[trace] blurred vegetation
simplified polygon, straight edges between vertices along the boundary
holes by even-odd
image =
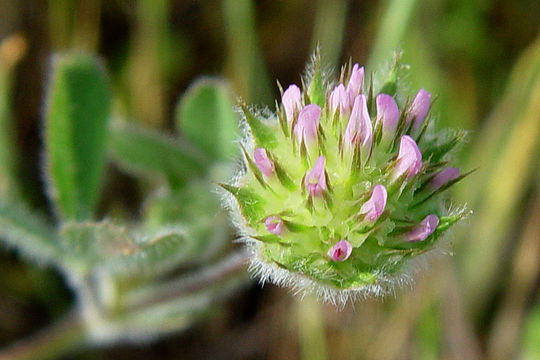
[[[414,287],[397,291],[395,297],[360,302],[341,310],[306,299],[302,301],[273,286],[254,285],[214,310],[213,316],[188,329],[151,344],[123,345],[108,349],[89,349],[72,356],[78,359],[198,358],[289,359],[540,359],[540,45],[540,2],[532,0],[497,1],[439,0],[334,1],[331,7],[327,1],[224,0],[220,1],[115,0],[105,1],[83,0],[14,1],[0,0],[0,192],[3,198],[20,196],[53,219],[53,211],[45,198],[41,156],[44,139],[42,125],[44,91],[52,53],[65,49],[83,49],[101,56],[111,75],[114,115],[131,120],[127,132],[145,126],[171,133],[205,149],[200,159],[221,154],[233,162],[235,154],[229,138],[212,143],[222,128],[232,127],[231,119],[218,113],[193,114],[197,101],[213,101],[218,109],[233,103],[222,94],[228,88],[247,102],[271,107],[279,92],[272,79],[278,79],[281,84],[300,83],[300,74],[316,43],[321,45],[323,57],[332,68],[351,58],[375,71],[388,63],[395,48],[403,49],[403,61],[411,66],[407,80],[412,93],[422,86],[438,96],[433,109],[441,127],[465,128],[470,134],[461,146],[460,160],[463,170],[480,169],[454,188],[455,196],[475,213],[448,239],[451,256],[436,256],[419,276]],[[54,321],[69,308],[73,296],[55,271],[26,264],[13,250],[1,249],[0,264],[0,347],[15,342]],[[135,179],[129,159],[147,157],[147,166],[140,170],[152,174],[152,154],[138,154],[121,141],[124,133],[117,129],[112,135],[111,163],[104,170],[105,186],[97,202],[98,218],[109,212],[128,219],[145,216],[152,227],[152,219],[182,212],[174,204],[199,200],[190,195],[204,192],[197,184],[180,194],[174,187],[185,182],[178,167],[166,159],[181,151],[155,133],[155,151],[166,164],[172,193],[154,195],[151,204],[139,201],[152,190],[152,179]],[[208,120],[208,138],[189,122],[198,117]],[[225,177],[228,170],[216,166],[208,177],[214,179]],[[189,87],[200,76],[219,76],[221,80],[203,80]],[[192,221],[202,217],[196,214],[182,214]],[[191,171],[205,171],[194,162]],[[177,98],[184,93],[182,111]]]

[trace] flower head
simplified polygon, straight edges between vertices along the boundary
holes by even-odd
[[[392,96],[385,94],[380,94],[376,96],[377,115],[377,119],[380,119],[382,122],[382,126],[383,136],[388,137],[393,135],[395,131],[399,121],[400,113],[396,102]]]
[[[222,187],[229,193],[230,207],[241,235],[252,251],[251,267],[263,280],[293,287],[301,292],[314,292],[325,300],[336,303],[371,294],[383,294],[401,278],[410,260],[433,249],[446,229],[463,217],[464,212],[452,212],[447,209],[441,195],[457,178],[457,168],[440,169],[452,160],[447,153],[448,141],[457,141],[434,132],[435,127],[419,128],[429,110],[430,94],[422,88],[410,106],[399,99],[407,98],[397,82],[383,87],[388,94],[370,84],[370,92],[364,89],[364,68],[355,63],[350,72],[344,71],[338,84],[324,78],[319,66],[314,66],[313,78],[305,79],[303,90],[291,84],[285,92],[277,111],[286,113],[261,118],[244,108],[246,127],[250,130],[242,142],[243,148],[252,150],[254,161],[245,156],[245,165],[231,183]],[[400,77],[392,76],[383,78],[397,81]]]
[[[346,144],[352,147],[358,142],[364,147],[371,146],[372,138],[372,123],[368,111],[366,97],[363,95],[358,95],[355,99],[350,118],[345,131],[344,138]]]
[[[286,115],[288,123],[291,123],[293,120],[295,115],[300,111],[301,105],[301,93],[299,88],[295,85],[290,85],[284,92],[282,98],[282,103],[285,110]]]
[[[254,160],[255,164],[264,176],[269,177],[273,175],[275,170],[274,168],[274,164],[272,162],[268,157],[266,150],[263,148],[257,148],[254,152]]]
[[[424,120],[429,110],[431,103],[431,94],[422,88],[418,92],[412,103],[409,114],[407,120],[409,122],[414,119],[413,129],[418,129]]]
[[[406,234],[406,237],[409,242],[414,242],[423,241],[434,232],[437,227],[439,223],[439,219],[436,215],[432,214],[422,220],[419,225],[412,230]]]
[[[422,166],[422,155],[415,141],[408,135],[404,135],[401,139],[400,144],[396,167],[395,168],[395,177],[399,177],[406,172],[408,178],[415,176],[420,170]]]
[[[283,234],[284,228],[284,224],[282,219],[277,216],[271,216],[266,218],[264,222],[266,227],[267,231],[278,236]]]
[[[347,115],[350,111],[350,101],[349,96],[345,87],[343,84],[338,84],[333,90],[330,95],[329,101],[330,103],[330,108],[331,114],[335,114],[338,110],[341,115]]]
[[[441,171],[431,180],[430,187],[434,190],[441,188],[441,187],[449,182],[458,178],[460,174],[459,168],[455,168],[451,167],[445,169]]]
[[[368,201],[363,204],[360,210],[360,214],[365,214],[367,219],[372,222],[375,222],[383,212],[386,205],[387,197],[387,192],[384,186],[379,184],[374,187],[371,197]]]
[[[351,254],[352,250],[352,247],[350,243],[346,240],[342,240],[338,242],[328,251],[328,256],[334,261],[344,261],[348,259]]]
[[[364,73],[364,68],[359,66],[358,64],[354,64],[353,69],[352,67],[351,73],[347,87],[347,92],[352,102],[362,91],[363,87]]]
[[[314,104],[309,104],[304,107],[300,112],[297,123],[294,128],[294,133],[299,143],[303,141],[307,143],[312,142],[317,138],[318,129],[320,120],[321,113],[321,109],[318,105]]]
[[[310,195],[314,197],[321,196],[324,190],[326,190],[325,162],[325,156],[320,156],[317,160],[313,168],[306,174],[305,181],[305,185],[307,190]]]

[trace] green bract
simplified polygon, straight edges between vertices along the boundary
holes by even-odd
[[[463,133],[434,133],[428,113],[431,105],[431,95],[422,88],[413,100],[404,96],[398,84],[401,67],[397,61],[378,91],[374,84],[364,87],[364,69],[356,65],[342,68],[340,81],[336,84],[328,80],[320,70],[319,61],[315,58],[311,74],[304,82],[304,90],[292,84],[282,94],[282,103],[277,106],[277,114],[257,113],[242,104],[246,134],[241,143],[244,156],[243,168],[230,184],[222,184],[238,229],[252,251],[251,267],[262,280],[291,287],[300,292],[314,292],[328,302],[343,303],[349,299],[372,294],[383,295],[393,286],[408,279],[411,260],[435,248],[442,234],[465,214],[464,210],[448,211],[440,194],[463,177],[457,168],[449,168],[449,152],[463,137]]]

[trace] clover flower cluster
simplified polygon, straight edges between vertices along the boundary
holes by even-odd
[[[462,133],[433,133],[429,113],[432,102],[430,93],[421,88],[412,100],[402,97],[396,83],[400,65],[396,63],[379,91],[364,86],[364,68],[356,64],[343,67],[338,85],[325,81],[317,61],[304,89],[292,84],[284,91],[276,114],[256,114],[242,104],[247,134],[241,143],[244,157],[244,166],[231,184],[220,184],[227,192],[233,214],[242,237],[253,252],[251,267],[262,280],[290,287],[301,293],[314,292],[324,300],[340,304],[358,296],[383,295],[396,284],[405,281],[411,266],[410,261],[435,248],[442,234],[465,214],[463,210],[450,212],[446,207],[442,192],[463,177],[458,168],[448,166],[449,152],[463,137]]]

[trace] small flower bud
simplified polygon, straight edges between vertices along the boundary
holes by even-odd
[[[378,184],[373,189],[371,198],[366,202],[363,205],[360,210],[360,214],[365,214],[367,219],[372,222],[376,221],[385,209],[387,198],[387,192],[385,186]]]
[[[418,226],[406,234],[406,237],[409,242],[416,242],[425,240],[429,236],[434,232],[437,227],[439,223],[439,219],[435,214],[430,214],[420,222]]]
[[[399,120],[400,114],[397,104],[393,97],[389,95],[385,94],[380,94],[376,96],[377,115],[377,119],[382,121],[382,129],[384,137],[392,136],[397,126]]]
[[[407,123],[414,119],[413,129],[418,129],[421,125],[425,118],[430,108],[431,94],[422,88],[418,92],[410,108],[410,112],[407,118]]]
[[[298,113],[301,107],[301,94],[300,90],[297,86],[293,84],[288,87],[284,92],[282,98],[282,103],[286,113],[287,121],[290,124],[293,120],[295,113]]]
[[[341,115],[347,115],[350,111],[350,100],[346,90],[343,84],[338,84],[331,93],[329,98],[330,106],[330,112],[332,115],[336,113],[338,109]]]
[[[256,148],[254,151],[254,160],[255,164],[260,171],[265,177],[269,177],[273,175],[275,170],[274,165],[270,159],[268,157],[266,150],[263,148]]]
[[[346,144],[352,147],[359,141],[362,146],[371,146],[372,140],[372,123],[368,113],[366,97],[363,95],[358,95],[355,100],[348,124],[345,131],[344,138]]]
[[[300,112],[297,123],[294,128],[294,133],[299,143],[303,141],[306,143],[310,143],[317,138],[319,124],[321,112],[321,108],[317,105],[313,104],[309,104],[303,108]]]
[[[305,178],[305,185],[310,196],[316,197],[322,195],[323,191],[326,190],[325,160],[326,162],[325,156],[320,156],[317,160],[314,166],[307,174]]]
[[[422,166],[422,155],[417,145],[413,139],[409,135],[405,135],[401,137],[399,152],[396,166],[394,170],[394,179],[399,177],[406,172],[409,179],[414,176],[418,173]]]
[[[343,239],[335,244],[332,248],[330,248],[328,252],[328,256],[334,261],[344,261],[348,259],[351,254],[352,250],[352,246],[351,245],[348,241]]]
[[[271,216],[266,218],[264,222],[267,230],[271,233],[279,236],[283,234],[284,228],[284,223],[283,221],[280,217],[276,216]]]
[[[450,181],[454,180],[454,179],[458,178],[460,173],[459,168],[446,168],[438,173],[431,181],[430,183],[430,187],[434,190],[438,189]]]
[[[356,97],[362,92],[363,85],[364,71],[364,67],[359,67],[359,64],[354,64],[351,73],[347,87],[347,92],[349,96],[351,102],[353,102]]]

